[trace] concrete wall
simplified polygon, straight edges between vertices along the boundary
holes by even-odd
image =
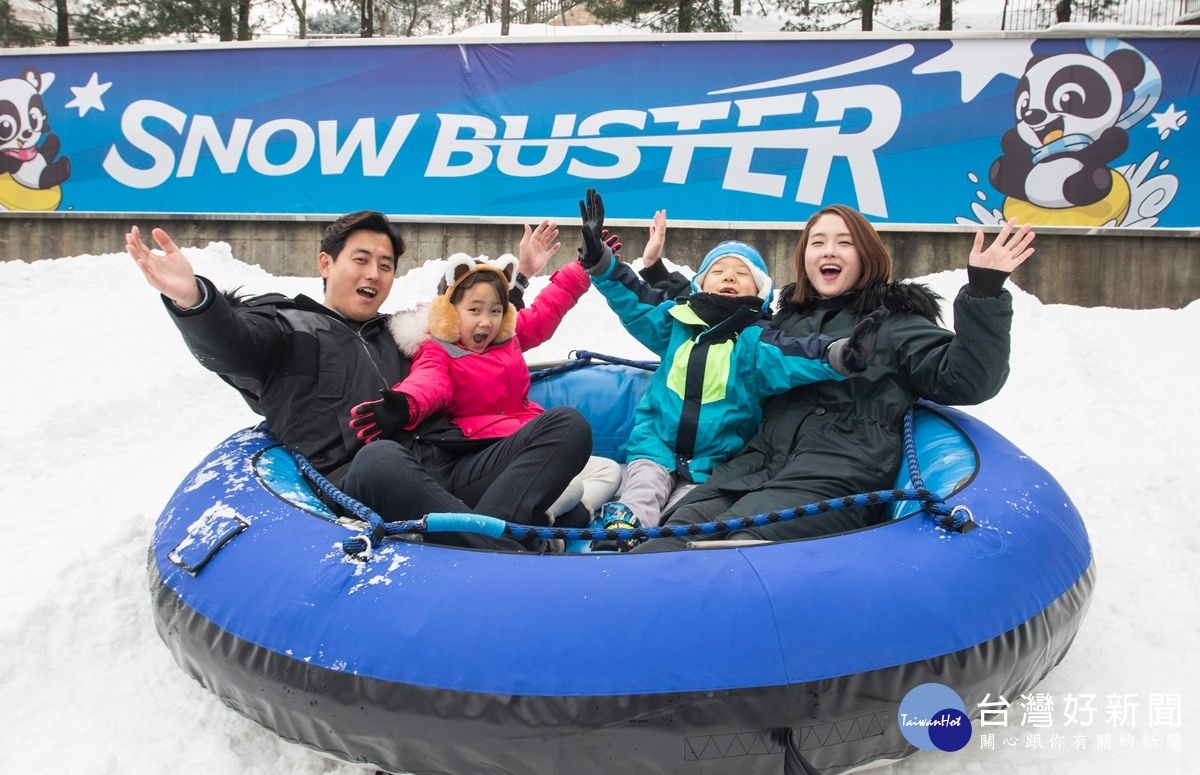
[[[1014,282],[1046,303],[1137,308],[1179,308],[1200,297],[1200,232],[1112,230],[1100,235],[1081,231],[1041,229],[1035,243],[1037,254],[1013,275]],[[0,256],[5,260],[29,260],[123,251],[124,233],[135,222],[146,232],[153,226],[165,227],[179,244],[202,246],[214,241],[229,242],[237,259],[258,264],[275,275],[316,275],[316,252],[326,220],[219,216],[97,216],[57,213],[28,215],[0,213]],[[399,268],[404,271],[429,259],[460,251],[473,255],[516,252],[522,227],[512,224],[397,222],[409,246]],[[671,226],[665,253],[671,260],[693,266],[718,240],[739,239],[758,246],[771,267],[772,275],[780,286],[794,280],[792,257],[799,229],[694,228]],[[916,228],[883,226],[879,229],[894,259],[897,277],[914,277],[965,265],[974,233],[963,227]],[[624,238],[626,259],[639,256],[647,233],[644,225],[631,226],[617,221],[609,225]],[[551,266],[557,266],[574,257],[578,240],[577,224],[562,226],[564,247]]]

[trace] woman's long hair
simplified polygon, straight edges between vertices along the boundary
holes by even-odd
[[[796,304],[801,304],[817,299],[818,295],[808,277],[805,265],[805,254],[811,231],[822,216],[829,214],[841,217],[847,227],[859,257],[862,268],[862,274],[853,290],[860,290],[871,284],[890,281],[892,272],[892,260],[878,233],[860,212],[846,205],[834,204],[825,207],[808,219],[795,250],[794,261],[796,276],[795,288],[790,301]]]

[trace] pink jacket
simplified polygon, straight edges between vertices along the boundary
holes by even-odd
[[[392,388],[408,397],[410,421],[406,428],[411,430],[434,412],[441,411],[469,438],[495,438],[509,436],[545,410],[527,399],[530,384],[529,371],[522,352],[538,346],[550,338],[566,314],[590,286],[589,279],[578,263],[573,261],[552,275],[548,286],[542,290],[532,304],[518,313],[514,336],[506,342],[490,346],[482,353],[473,353],[453,344],[428,337],[417,349],[409,376]]]

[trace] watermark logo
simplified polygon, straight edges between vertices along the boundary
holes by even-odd
[[[955,691],[944,685],[936,683],[927,683],[918,686],[909,691],[901,702],[897,718],[902,734],[909,743],[923,750],[952,752],[961,750],[970,742],[973,732],[971,723],[962,700]]]

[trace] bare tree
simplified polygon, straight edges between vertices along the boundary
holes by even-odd
[[[679,0],[678,7],[678,32],[691,32],[694,30],[693,19],[693,0]]]
[[[369,38],[374,36],[374,0],[361,0],[360,9],[360,17],[361,29],[360,36],[364,38]]]
[[[307,39],[307,0],[290,0],[291,4],[297,15],[299,23],[298,34],[299,39]]]
[[[232,0],[220,0],[218,12],[218,38],[222,41],[229,41],[233,40],[233,23]]]
[[[69,46],[70,42],[69,19],[67,4],[67,0],[55,0],[56,14],[57,23],[56,32],[55,45],[61,47]]]

